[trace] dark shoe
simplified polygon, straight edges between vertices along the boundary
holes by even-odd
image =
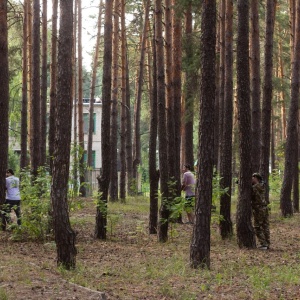
[[[195,223],[189,221],[184,224],[193,224]]]

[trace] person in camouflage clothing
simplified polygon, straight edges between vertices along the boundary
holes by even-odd
[[[258,173],[254,173],[252,176],[252,196],[251,201],[252,209],[254,220],[254,225],[255,233],[257,237],[260,244],[259,248],[263,250],[269,249],[270,245],[270,241],[269,218],[269,211],[268,204],[265,199],[265,185],[262,180],[262,176]]]

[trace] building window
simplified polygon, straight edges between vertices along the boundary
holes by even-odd
[[[88,134],[89,128],[89,113],[83,113],[83,121],[84,125],[83,123],[84,134]],[[93,116],[93,134],[95,134],[96,124],[96,113],[94,113]]]
[[[95,169],[96,167],[96,162],[95,164],[96,160],[96,151],[94,150],[92,150],[92,168]],[[84,162],[87,163],[87,152],[85,149],[84,154]]]

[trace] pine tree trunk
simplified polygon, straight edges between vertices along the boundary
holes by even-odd
[[[130,92],[129,71],[128,60],[126,60],[126,159],[127,181],[127,188],[128,194],[132,196],[133,195],[135,191],[135,187],[133,175],[133,162],[132,141],[132,128],[131,111]]]
[[[173,52],[172,37],[171,0],[165,0],[165,11],[164,15],[165,33],[165,68],[166,90],[166,111],[167,115],[166,117],[168,137],[167,141],[168,161],[168,165],[169,177],[171,181],[174,181],[175,167],[175,133],[174,128],[175,124],[174,119],[174,100],[172,76],[173,65],[172,56]],[[175,197],[175,195],[170,195],[171,197]]]
[[[20,167],[21,170],[27,167],[28,163],[27,154],[27,143],[28,123],[27,125],[28,117],[28,111],[27,113],[28,105],[28,87],[27,83],[28,77],[28,36],[27,38],[28,32],[28,4],[29,4],[28,0],[25,0],[23,5],[24,5],[23,29],[23,43],[22,56],[23,54],[22,61],[22,97],[21,120],[21,144]]]
[[[111,103],[111,91],[112,73],[111,69],[112,65],[112,22],[113,0],[106,0],[105,9],[104,38],[103,74],[102,85],[102,112],[101,135],[102,168],[100,176],[98,178],[98,202],[96,214],[95,237],[99,239],[106,239],[107,211],[107,204],[110,175],[110,119],[111,113],[110,109]]]
[[[237,48],[237,88],[238,108],[239,130],[239,145],[240,161],[239,184],[239,189],[237,209],[236,220],[238,245],[241,249],[243,247],[252,248],[256,247],[254,231],[251,222],[251,188],[251,136],[250,93],[249,62],[249,8],[249,0],[238,0],[238,25]]]
[[[84,155],[85,148],[84,145],[84,130],[83,125],[84,127],[83,118],[83,74],[82,65],[83,67],[82,60],[82,0],[78,0],[78,103],[78,135],[79,157],[79,163],[80,185],[80,195],[84,198],[86,195],[85,178]]]
[[[193,41],[193,31],[192,26],[193,22],[192,11],[192,7],[189,3],[185,16],[185,31],[186,39],[185,54],[187,58],[190,58],[188,65],[185,71],[186,83],[184,105],[183,126],[184,124],[183,149],[183,164],[190,164],[192,167],[194,164],[193,145],[194,121],[194,102],[195,92],[194,88],[195,84],[195,75],[194,68],[192,68],[193,62],[191,58],[193,57],[194,42]]]
[[[49,133],[48,137],[49,151],[49,158],[50,172],[52,175],[53,163],[53,159],[55,132],[55,128],[56,110],[55,112],[56,104],[56,88],[57,66],[57,20],[58,0],[53,0],[52,5],[52,24],[51,47],[51,58],[50,81],[50,103],[49,126]]]
[[[68,205],[68,185],[70,157],[72,102],[72,58],[73,36],[73,0],[66,0],[61,2],[60,7],[60,23],[58,53],[57,104],[56,132],[54,150],[53,173],[51,191],[51,200],[53,212],[53,222],[55,239],[57,250],[57,264],[63,266],[68,269],[74,268],[76,264],[75,234],[70,225]]]
[[[126,104],[126,88],[127,54],[126,30],[125,19],[125,0],[121,0],[121,64],[122,68],[121,85],[121,96],[122,100],[121,113],[121,126],[120,149],[120,161],[121,165],[120,176],[120,198],[122,202],[125,202],[126,196],[126,114],[127,109]]]
[[[156,152],[157,146],[157,136],[158,118],[157,95],[157,77],[156,58],[155,37],[154,32],[156,31],[154,26],[153,34],[152,50],[153,60],[153,68],[152,73],[153,83],[152,90],[149,90],[152,94],[150,106],[150,125],[149,148],[149,170],[150,192],[150,200],[149,223],[149,234],[157,234],[158,214],[158,194],[159,172],[157,169],[157,156]],[[155,24],[155,20],[153,20],[153,27]]]
[[[213,165],[214,129],[213,123],[214,121],[214,109],[216,84],[215,86],[216,74],[215,66],[216,58],[215,48],[216,46],[216,0],[202,2],[201,39],[201,55],[200,59],[201,65],[200,100],[199,131],[198,135],[199,139],[199,149],[198,160],[200,168],[199,172],[200,176],[197,181],[196,210],[195,209],[196,223],[194,226],[190,250],[190,265],[194,268],[210,268],[210,229],[211,215],[212,193]]]
[[[284,173],[282,187],[281,186],[280,204],[281,212],[284,217],[287,217],[293,215],[293,211],[291,199],[291,194],[292,186],[294,178],[293,176],[295,173],[295,164],[299,164],[295,159],[296,146],[298,148],[297,138],[298,116],[298,112],[299,104],[298,106],[299,90],[300,62],[300,0],[297,0],[296,12],[295,43],[293,59],[294,58],[292,69],[291,94],[291,101],[289,111],[288,121],[287,128],[287,136],[285,148],[285,156]]]
[[[160,186],[161,196],[160,219],[158,226],[158,238],[159,242],[166,242],[168,239],[168,228],[170,211],[169,208],[169,189],[168,185],[169,177],[168,167],[167,138],[166,111],[165,77],[164,62],[164,42],[162,32],[162,17],[163,11],[162,4],[162,0],[155,0],[155,29],[156,51],[157,84],[158,117],[158,131],[159,153]]]
[[[135,102],[134,117],[134,147],[133,170],[133,178],[135,179],[137,188],[138,172],[138,167],[141,162],[141,147],[140,134],[141,136],[140,130],[141,108],[142,90],[144,78],[144,67],[145,53],[146,53],[145,49],[147,34],[147,30],[149,19],[150,0],[147,0],[145,3],[144,22],[141,43],[140,52],[139,67],[137,80],[137,89]]]
[[[220,169],[220,158],[221,152],[220,150],[222,141],[223,131],[225,126],[224,119],[224,104],[225,98],[224,100],[225,86],[225,0],[221,0],[220,3],[221,12],[220,10],[220,53],[219,86],[219,92],[218,97],[215,101],[219,103],[218,111],[215,109],[215,113],[218,118],[218,122],[215,121],[219,127],[217,131],[215,131],[215,145],[217,145],[218,149],[215,149],[215,158],[214,165],[216,166],[216,170],[219,171]],[[216,116],[215,119],[216,121]]]
[[[260,165],[260,153],[261,127],[261,118],[260,99],[261,95],[260,88],[261,81],[260,72],[260,39],[258,3],[258,0],[252,0],[251,3],[251,53],[250,52],[251,58],[250,74],[251,90],[251,124],[252,140],[256,142],[252,144],[251,158],[252,166],[252,172],[258,172]]]
[[[94,118],[94,107],[95,91],[95,87],[97,75],[99,56],[100,49],[101,31],[103,3],[103,0],[100,0],[98,17],[97,26],[97,33],[95,49],[94,57],[93,62],[92,75],[90,91],[89,115],[88,137],[87,154],[87,166],[91,168],[92,166],[93,168],[93,148],[92,150],[93,140]]]
[[[31,107],[30,116],[31,120],[30,125],[30,147],[31,169],[34,179],[38,174],[38,168],[40,165],[40,145],[41,141],[40,118],[40,58],[40,0],[33,0],[33,9],[32,44],[32,74],[31,81],[32,79],[31,88]]]
[[[77,30],[78,4],[77,0],[75,0],[74,6],[74,17],[73,40],[73,94],[73,104],[74,102],[73,109],[73,149],[72,154],[73,158],[72,163],[72,174],[73,190],[76,196],[77,194],[78,196],[78,190],[79,192],[78,185],[78,134],[77,136],[78,130],[78,124],[77,119],[78,121],[77,97],[78,99],[77,86],[77,34]]]
[[[182,87],[182,82],[181,78],[182,68],[182,28],[181,21],[182,23],[182,18],[178,16],[178,11],[174,9],[172,14],[173,22],[173,30],[172,34],[173,46],[173,81],[174,115],[174,134],[175,132],[174,141],[174,150],[175,154],[174,161],[175,168],[174,169],[174,177],[176,184],[176,196],[181,196],[181,178],[180,155],[181,135],[180,135],[182,123],[181,120],[181,109]],[[174,0],[172,2],[173,7],[175,7],[178,1]],[[181,218],[177,221],[181,222]]]
[[[225,85],[224,108],[224,124],[226,124],[223,129],[221,148],[220,167],[220,175],[222,179],[220,183],[222,188],[228,188],[228,191],[221,196],[220,201],[220,214],[222,217],[220,221],[220,232],[223,239],[231,237],[233,233],[233,227],[231,219],[231,202],[232,188],[231,190],[232,182],[232,138],[233,116],[233,0],[226,0],[226,4],[225,38]]]
[[[47,32],[47,0],[44,0],[43,3],[42,26],[42,65],[41,72],[42,70],[41,79],[41,96],[40,119],[41,141],[40,146],[40,165],[45,167],[46,161],[46,151],[47,129]]]
[[[113,39],[112,70],[112,94],[111,117],[111,161],[110,184],[110,201],[118,201],[118,162],[117,160],[118,154],[117,150],[118,146],[118,110],[119,78],[119,15],[119,0],[114,0],[113,29]]]
[[[264,79],[263,94],[262,111],[261,144],[261,153],[260,172],[264,179],[266,185],[268,188],[269,176],[270,147],[271,125],[273,86],[272,82],[273,74],[273,45],[274,25],[276,4],[276,0],[267,0],[266,15],[266,30],[265,51]],[[269,192],[267,187],[266,192],[266,201],[269,202]]]
[[[8,116],[9,112],[9,77],[8,54],[8,36],[7,13],[7,0],[0,0],[0,76],[1,80],[0,89],[0,118],[1,122],[0,131],[0,141],[1,139],[0,148],[0,171],[2,175],[0,178],[0,204],[3,204],[5,201],[5,173],[7,168],[8,158],[8,138],[9,120]]]

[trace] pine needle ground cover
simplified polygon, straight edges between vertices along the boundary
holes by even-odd
[[[56,251],[54,242],[50,239],[43,242],[30,241],[15,236],[13,231],[0,232],[0,300],[9,299],[182,299],[300,299],[300,214],[295,214],[293,218],[282,219],[276,207],[272,208],[271,217],[271,247],[270,251],[239,249],[234,236],[231,240],[223,241],[220,237],[217,224],[213,222],[211,232],[211,270],[194,270],[189,267],[189,245],[192,232],[192,224],[170,224],[169,241],[165,244],[158,243],[156,236],[149,235],[147,231],[149,202],[146,198],[132,198],[126,204],[109,203],[108,229],[108,241],[100,241],[93,238],[95,219],[95,202],[91,199],[85,199],[78,209],[71,212],[71,223],[77,234],[77,266],[75,270],[67,271],[56,267]]]

